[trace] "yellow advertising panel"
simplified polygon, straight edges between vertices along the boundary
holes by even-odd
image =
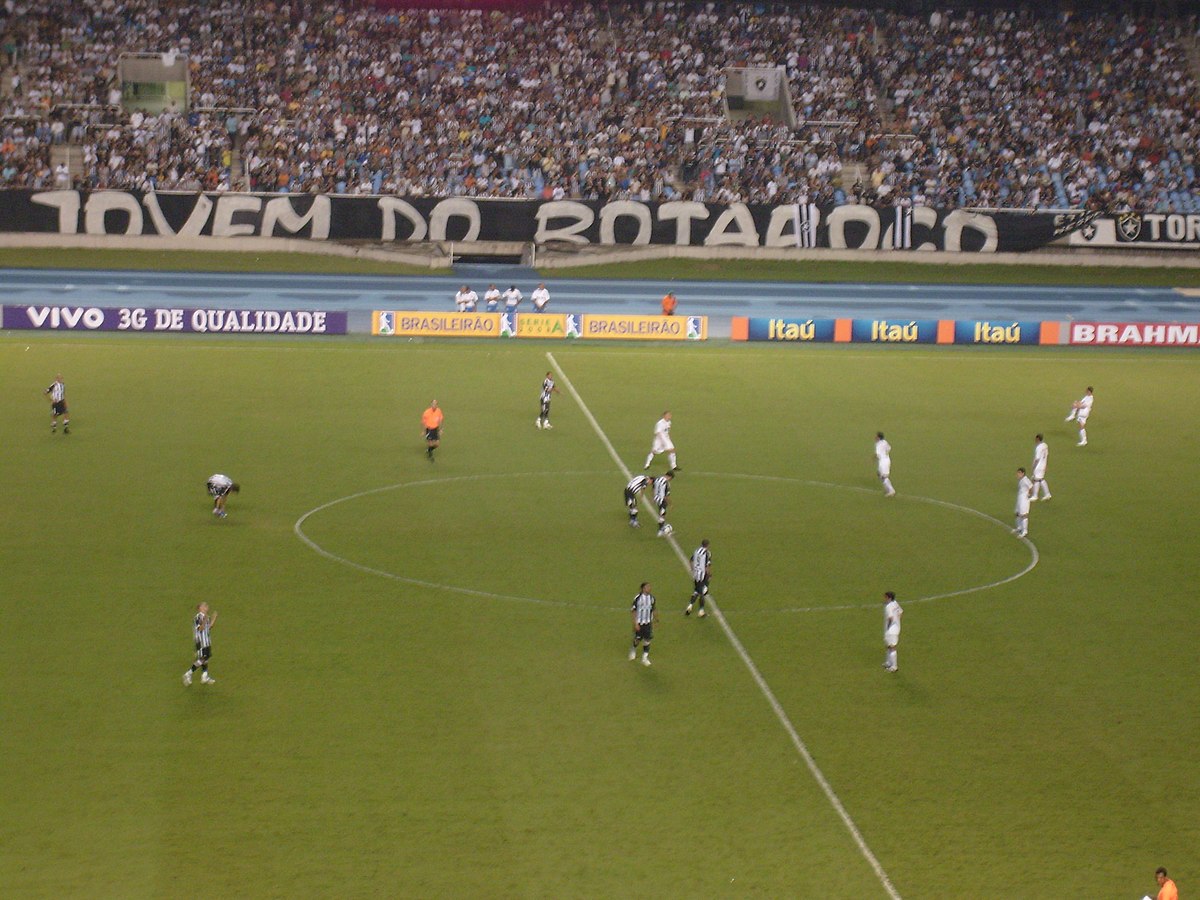
[[[615,315],[598,315],[584,314],[579,337],[586,339],[663,340],[707,340],[707,316]]]
[[[487,337],[499,337],[501,332],[501,313],[437,313],[374,311],[372,317],[372,335],[421,336],[439,337],[444,336]]]
[[[565,338],[567,333],[567,318],[566,314],[518,313],[516,319],[516,337],[521,338]]]

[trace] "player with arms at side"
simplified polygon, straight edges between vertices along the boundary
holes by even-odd
[[[224,474],[217,473],[209,477],[206,484],[208,492],[214,499],[213,515],[223,519],[227,516],[226,509],[227,496],[231,493],[240,493],[240,485]]]
[[[897,648],[901,629],[901,619],[904,611],[896,600],[896,595],[892,590],[884,593],[885,641],[885,654],[884,669],[889,672],[898,672]]]
[[[63,435],[70,434],[69,424],[70,422],[68,408],[65,398],[65,384],[61,374],[57,374],[53,383],[45,389],[44,394],[50,396],[52,420],[52,434],[56,433],[59,415],[63,418]]]
[[[675,450],[670,434],[672,419],[671,411],[666,410],[656,424],[652,441],[652,448],[645,461],[644,470],[648,470],[655,456],[662,453],[667,453],[670,467],[673,471],[678,469]]]
[[[440,446],[440,437],[444,416],[435,398],[423,413],[421,418],[427,447],[427,457],[430,462],[434,462],[434,451]]]
[[[538,417],[535,421],[536,427],[540,429],[553,429],[549,420],[550,412],[551,396],[560,392],[555,385],[552,372],[548,371],[543,382],[540,397],[540,409]]]
[[[183,683],[189,687],[192,683],[193,673],[199,668],[202,672],[201,682],[205,684],[215,684],[215,680],[210,677],[208,671],[208,662],[211,656],[211,629],[216,620],[217,615],[214,611],[210,616],[208,604],[203,602],[198,605],[193,621],[193,633],[196,656],[196,660],[192,665],[183,675]]]
[[[1033,483],[1028,477],[1024,468],[1017,468],[1018,485],[1015,509],[1015,526],[1012,533],[1019,538],[1026,538],[1028,533],[1028,523],[1030,508],[1030,503],[1033,493]]]
[[[1031,501],[1044,500],[1049,500],[1052,496],[1045,479],[1048,463],[1048,446],[1044,440],[1043,435],[1039,433],[1035,437],[1035,447],[1032,472],[1032,479],[1033,489],[1030,497]]]
[[[891,444],[885,440],[883,432],[877,432],[877,439],[875,443],[875,452],[878,476],[885,490],[885,497],[894,497],[896,492],[890,480],[891,458]]]
[[[700,546],[693,553],[690,558],[690,566],[694,584],[693,592],[684,613],[686,617],[691,614],[694,605],[698,605],[698,617],[702,618],[707,615],[704,604],[708,593],[711,574],[712,557],[710,549],[710,543],[708,539],[703,539]]]
[[[642,583],[638,593],[635,597],[631,606],[631,612],[633,627],[633,639],[628,658],[632,662],[637,658],[637,650],[640,642],[643,648],[642,659],[643,665],[650,666],[650,646],[653,636],[653,626],[658,620],[656,609],[656,600],[650,591],[651,587],[650,583]]]
[[[1088,442],[1087,438],[1086,425],[1094,404],[1094,391],[1092,386],[1087,386],[1085,395],[1080,400],[1073,403],[1071,411],[1064,421],[1076,421],[1079,429],[1079,440],[1076,446],[1085,446]]]

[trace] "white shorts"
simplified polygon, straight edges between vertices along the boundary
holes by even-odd
[[[1030,509],[1029,499],[1027,498],[1016,506],[1015,513],[1018,516],[1028,516]]]
[[[656,435],[653,441],[652,448],[652,452],[656,454],[675,450],[675,448],[669,437],[664,437]]]
[[[885,642],[885,646],[890,648],[898,646],[899,636],[900,636],[899,632],[886,632],[884,638]]]
[[[1035,469],[1031,477],[1033,481],[1040,481],[1045,479],[1046,469],[1042,468],[1040,469]]]
[[[1080,426],[1085,425],[1089,417],[1090,412],[1078,411],[1076,415],[1076,419]]]
[[[890,459],[886,459],[878,461],[878,472],[880,478],[885,478],[890,476],[890,472],[891,464]]]

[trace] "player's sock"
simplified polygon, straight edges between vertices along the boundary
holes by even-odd
[[[690,616],[693,606],[692,602],[689,602],[684,611],[685,616]]]
[[[647,457],[644,466],[644,470],[649,469],[650,466],[653,460],[653,451]]]
[[[890,495],[896,493],[889,478],[885,477],[882,481],[886,493]]]
[[[703,611],[705,607],[705,595],[700,595],[697,599],[699,610]]]
[[[671,469],[677,468],[677,462],[676,455],[673,451],[668,454],[668,458],[670,465]]]
[[[1087,443],[1087,434],[1085,428],[1081,428],[1079,432],[1080,439],[1079,444],[1083,445]]]

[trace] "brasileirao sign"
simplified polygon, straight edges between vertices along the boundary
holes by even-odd
[[[307,194],[171,193],[113,190],[13,190],[0,192],[0,232],[232,237],[283,237],[313,240],[365,240],[379,242],[472,241],[555,242],[584,245],[674,245],[678,246],[789,247],[803,245],[841,249],[872,249],[893,246],[894,207],[857,205],[807,207],[803,226],[796,204],[718,204],[689,201],[557,201]],[[914,207],[904,242],[909,250],[987,252],[1034,250],[1090,222],[1088,213],[1069,216]]]

